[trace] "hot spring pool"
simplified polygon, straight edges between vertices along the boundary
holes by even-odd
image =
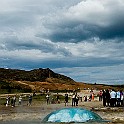
[[[97,114],[89,110],[88,110],[81,108],[62,108],[64,109],[60,109],[52,112],[45,117],[42,121],[42,123],[62,123],[60,122],[65,123],[71,123],[69,122],[73,123],[77,123],[92,122],[105,122],[105,120],[104,120]]]

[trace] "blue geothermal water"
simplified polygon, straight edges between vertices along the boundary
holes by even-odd
[[[49,114],[44,118],[42,122],[76,122],[74,123],[82,122],[86,122],[90,121],[97,122],[102,122],[103,120],[99,115],[91,111],[81,108],[64,108],[53,112]]]

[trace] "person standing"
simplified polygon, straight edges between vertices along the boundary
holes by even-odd
[[[13,99],[13,107],[15,107],[16,101],[16,96],[14,96]]]
[[[106,91],[104,89],[102,94],[103,100],[103,105],[105,108],[106,104]]]
[[[47,105],[50,103],[49,100],[49,94],[46,95]]]
[[[121,89],[120,93],[121,99],[121,106],[124,106],[124,100],[123,102],[124,98],[124,94]]]
[[[59,94],[57,93],[56,99],[57,103],[60,103]]]
[[[122,103],[124,107],[124,91],[123,94],[122,98],[123,100],[122,99],[123,102]]]
[[[111,107],[117,106],[116,105],[116,93],[113,88],[112,91],[110,93],[111,103],[110,101]]]
[[[91,89],[89,97],[89,101],[93,100],[92,99],[92,91]]]
[[[22,96],[20,94],[19,99],[19,105],[21,105],[22,101]]]
[[[73,93],[72,98],[72,106],[75,106],[75,98],[76,100],[75,96],[76,97],[75,93]]]
[[[117,103],[118,108],[120,105],[121,99],[121,95],[119,89],[116,93]]]
[[[110,106],[110,93],[108,89],[106,91],[106,100],[107,106]]]
[[[78,104],[80,96],[76,94],[75,100],[76,104],[77,107],[78,105]]]
[[[32,95],[30,94],[28,98],[28,106],[31,106],[32,102]]]
[[[100,90],[99,93],[99,101],[102,101],[102,90]]]
[[[94,100],[94,93],[92,91],[92,100]]]
[[[8,95],[6,98],[6,106],[8,106],[10,101],[10,97]]]
[[[68,107],[68,94],[66,92],[65,97],[65,107],[67,105]]]
[[[84,102],[87,102],[87,96],[84,96]]]

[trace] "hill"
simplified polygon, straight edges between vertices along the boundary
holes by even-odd
[[[70,87],[71,85],[71,88],[75,86],[73,85],[76,85],[76,82],[72,79],[69,77],[59,74],[58,74],[54,72],[48,68],[47,69],[43,69],[41,68],[28,71],[15,69],[8,69],[0,68],[0,88],[2,91],[3,92],[19,92],[25,91],[23,92],[28,92],[33,90],[38,91],[42,89],[58,90],[62,90]]]
[[[46,81],[47,78],[56,78],[61,80],[61,79],[65,81],[69,81],[74,82],[73,79],[70,78],[66,76],[55,73],[51,70],[49,68],[45,69],[39,68],[40,69],[36,69],[29,71],[22,70],[12,69],[8,69],[0,68],[0,78],[3,80],[14,80],[19,81],[17,80],[22,81],[32,81],[30,82],[37,81],[42,81],[40,82]]]
[[[70,90],[71,91],[75,89],[77,90],[82,89],[102,89],[119,88],[124,89],[124,85],[118,86],[113,86],[98,84],[88,84],[80,82],[76,82],[72,79],[71,78],[54,72],[48,68],[47,69],[43,69],[41,68],[28,71],[15,69],[8,69],[0,68],[0,93],[7,93],[24,92],[30,92],[34,91],[38,92],[42,90],[48,90],[46,89],[57,91],[59,90],[60,91]]]

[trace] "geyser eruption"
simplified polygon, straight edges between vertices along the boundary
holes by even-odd
[[[53,112],[52,112],[45,117],[42,122],[82,122],[93,121],[100,122],[104,120],[97,114],[91,111],[81,108],[62,108],[64,109],[57,110]]]

